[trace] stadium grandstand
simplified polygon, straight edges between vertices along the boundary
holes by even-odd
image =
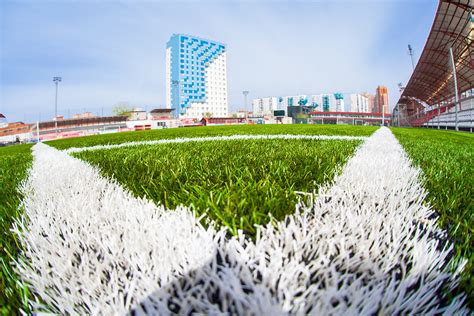
[[[473,31],[474,21],[472,0],[440,0],[429,35],[419,60],[406,86],[402,90],[402,94],[393,111],[393,125],[398,126],[427,127],[472,131],[474,116],[474,70]]]

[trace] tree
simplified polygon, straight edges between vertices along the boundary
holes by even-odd
[[[214,115],[210,112],[205,112],[204,115],[205,118],[210,118]]]
[[[130,116],[130,112],[133,111],[133,107],[130,106],[129,103],[125,102],[120,102],[122,103],[118,103],[112,107],[112,113],[117,116]]]
[[[238,114],[237,113],[233,113],[232,116],[232,118],[238,118]]]
[[[305,119],[309,118],[309,115],[303,112],[300,112],[296,114],[296,118],[299,119]]]

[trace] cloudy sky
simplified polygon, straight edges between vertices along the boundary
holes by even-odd
[[[12,1],[0,0],[0,113],[4,113],[10,121],[21,120],[32,121],[50,119],[54,112],[54,87],[52,76],[61,76],[63,80],[59,87],[59,113],[65,115],[86,111],[108,114],[115,103],[122,102],[148,109],[165,106],[165,45],[172,33],[186,33],[226,43],[228,50],[228,77],[230,110],[243,108],[242,90],[250,90],[249,98],[272,96],[337,92],[374,92],[377,85],[388,85],[391,107],[395,104],[399,96],[397,82],[407,83],[411,72],[411,63],[407,51],[407,44],[412,44],[417,59],[422,50],[437,7],[437,0],[346,0],[292,1],[203,1],[33,0]]]

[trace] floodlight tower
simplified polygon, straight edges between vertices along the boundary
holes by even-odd
[[[414,72],[415,66],[413,52],[413,50],[410,44],[408,46],[408,52],[411,58],[412,68]]]
[[[244,104],[246,111],[247,109],[247,97],[249,93],[249,91],[242,91],[242,92],[244,96]]]
[[[58,132],[57,125],[57,109],[58,91],[58,83],[62,81],[62,78],[60,77],[53,77],[53,82],[54,82],[56,86],[55,101],[55,119],[54,117],[55,123],[55,128],[56,136]]]
[[[246,90],[242,91],[242,92],[244,96],[244,101],[245,113],[246,113],[245,115],[247,121],[248,112],[247,105],[247,97],[249,93],[249,91]]]

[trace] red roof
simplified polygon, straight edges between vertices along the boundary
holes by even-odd
[[[470,0],[440,0],[434,20],[424,48],[415,69],[400,98],[398,104],[404,104],[411,100],[421,101],[429,105],[435,104],[439,101],[448,100],[454,96],[454,88],[452,74],[452,67],[450,61],[449,48],[452,47],[457,73],[458,88],[460,92],[466,91],[474,86],[474,60],[472,50],[472,21]]]
[[[157,109],[153,109],[150,113],[172,113],[170,112],[174,111],[174,109],[162,108],[158,109],[157,107]]]

